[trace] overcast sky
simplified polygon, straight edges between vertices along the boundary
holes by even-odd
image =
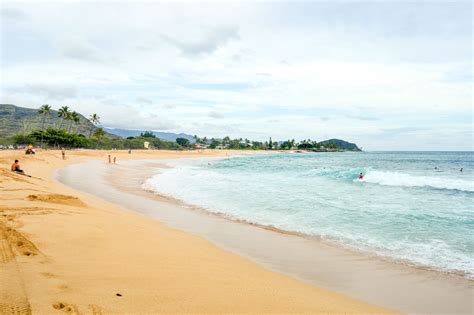
[[[358,144],[368,150],[473,150],[472,126],[472,2],[436,1],[362,1],[298,1],[232,2],[225,5],[214,2],[160,2],[111,2],[100,4],[89,2],[62,4],[57,2],[29,3],[1,1],[1,82],[0,102],[34,108],[48,102],[54,109],[64,104],[85,115],[98,113],[104,126],[134,129],[148,129],[195,134],[211,137],[228,136],[264,140],[271,136],[275,140],[312,138],[318,140],[341,138]]]

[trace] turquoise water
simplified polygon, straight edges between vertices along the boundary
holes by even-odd
[[[216,160],[183,161],[176,164],[174,168],[162,170],[144,183],[144,188],[182,200],[188,203],[228,217],[317,237],[348,247],[393,260],[442,271],[459,273],[469,278],[474,278],[474,161],[472,152],[387,152],[365,153],[285,153],[241,156]],[[361,171],[366,178],[361,182],[357,178]]]

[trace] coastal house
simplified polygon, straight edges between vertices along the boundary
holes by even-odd
[[[194,144],[194,148],[199,150],[202,149],[208,149],[209,147],[209,145],[208,144],[196,143]]]

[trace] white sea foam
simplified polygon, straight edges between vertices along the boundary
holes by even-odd
[[[416,176],[397,172],[379,171],[369,171],[364,177],[364,182],[389,186],[419,187],[430,187],[440,189],[448,189],[472,192],[474,192],[474,182],[466,180],[429,176]]]

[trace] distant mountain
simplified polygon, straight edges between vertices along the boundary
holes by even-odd
[[[361,150],[356,144],[348,142],[343,140],[337,139],[330,139],[328,140],[327,140],[319,142],[320,145],[327,147],[327,146],[332,144],[336,145],[338,149],[341,149],[347,151],[361,151]]]
[[[0,137],[8,137],[19,133],[26,134],[32,131],[41,129],[43,117],[38,113],[38,109],[26,108],[17,106],[10,104],[0,104]],[[76,125],[72,125],[71,130],[81,134],[88,135],[93,130],[97,128],[85,117],[83,115],[79,114],[80,123]],[[61,122],[61,118],[58,117],[58,113],[56,110],[52,110],[50,115],[47,118],[45,122],[45,128],[50,127],[59,126]],[[106,136],[113,138],[117,136],[106,132]],[[63,122],[63,126],[68,126],[69,122]]]
[[[163,140],[171,141],[175,141],[178,138],[185,138],[189,140],[190,142],[194,142],[194,139],[192,135],[182,133],[176,134],[178,133],[162,132],[156,131],[152,131],[155,136]],[[104,128],[104,130],[112,134],[125,138],[130,137],[134,137],[138,136],[142,133],[146,131],[144,130],[121,129],[117,128]]]

